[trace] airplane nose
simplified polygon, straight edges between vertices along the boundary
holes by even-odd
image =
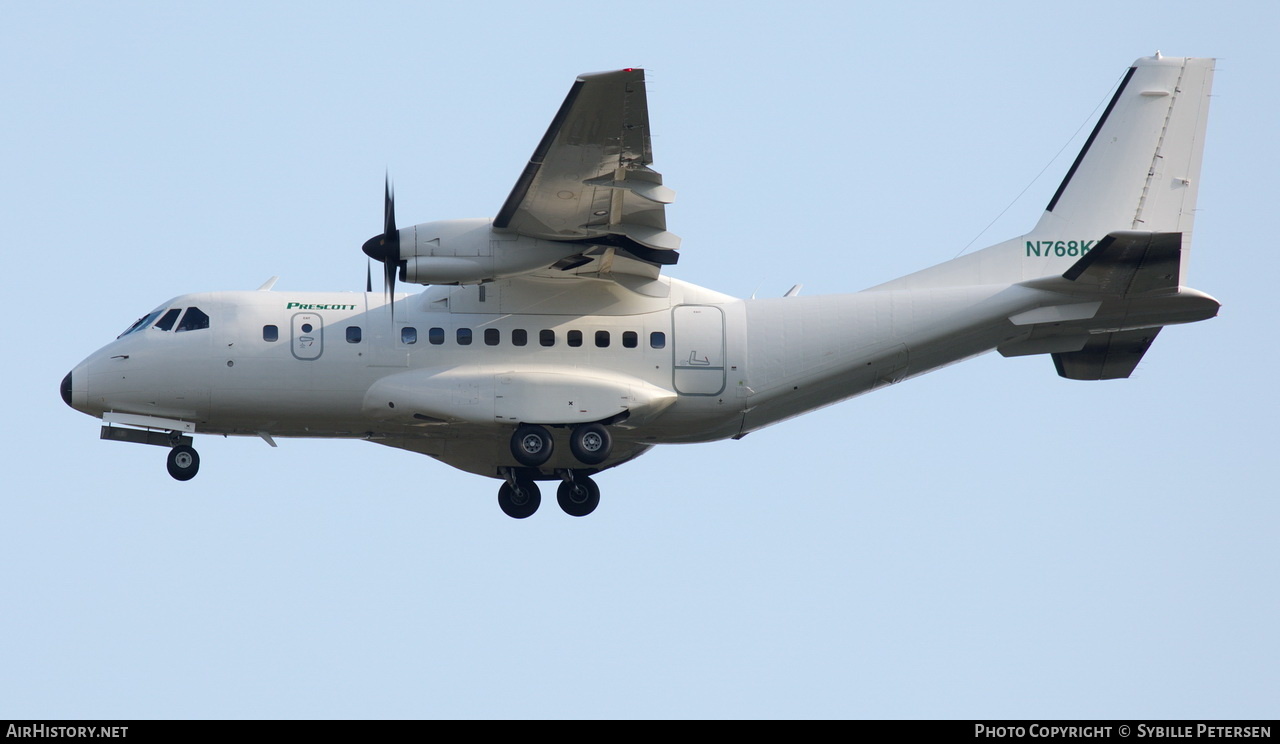
[[[72,406],[72,373],[69,372],[62,380],[60,390],[62,398],[68,406]]]

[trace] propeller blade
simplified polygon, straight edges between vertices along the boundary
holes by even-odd
[[[393,263],[386,263],[384,266],[384,286],[387,293],[390,306],[391,317],[394,322],[395,285],[398,266]]]
[[[394,320],[394,295],[396,275],[401,262],[399,233],[396,226],[394,202],[394,197],[390,187],[388,175],[384,183],[384,229],[382,233],[367,240],[362,247],[363,252],[370,258],[382,262],[384,266],[384,290],[391,306],[392,319]],[[367,278],[367,288],[371,292],[371,273]]]
[[[372,293],[371,267],[371,262],[367,258],[366,275],[366,293]]]
[[[389,185],[389,175],[384,182],[384,234],[391,234],[397,231],[395,219],[394,201],[394,197]]]

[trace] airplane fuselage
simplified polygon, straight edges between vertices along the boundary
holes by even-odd
[[[437,287],[396,299],[394,312],[380,293],[219,292],[184,295],[166,304],[159,313],[196,308],[209,318],[207,328],[145,328],[126,334],[87,359],[71,373],[71,404],[91,415],[121,413],[192,422],[199,433],[260,436],[361,438],[422,452],[472,472],[496,478],[511,463],[504,433],[519,423],[559,424],[612,419],[619,447],[601,469],[629,460],[654,444],[702,442],[730,438],[983,352],[1027,334],[1009,318],[1036,308],[1071,304],[1068,296],[1011,284],[923,290],[875,290],[846,295],[740,300],[676,280],[659,278],[642,294],[609,282],[528,278],[461,287]],[[560,448],[543,470],[574,466],[566,448]],[[1173,321],[1166,298],[1161,322]]]

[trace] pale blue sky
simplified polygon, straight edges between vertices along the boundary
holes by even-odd
[[[10,320],[4,335],[11,406],[3,435],[4,490],[0,504],[0,718],[155,717],[1275,717],[1280,714],[1277,567],[1275,254],[1277,77],[1270,36],[1280,25],[1275,3],[660,3],[290,4],[286,3],[6,3],[0,13],[0,232]],[[412,454],[363,443],[201,439],[202,473],[184,485],[165,474],[163,449],[99,441],[96,422],[63,406],[56,387],[69,368],[162,300],[187,291],[254,288],[276,273],[284,290],[362,288],[362,242],[380,229],[383,172],[393,175],[401,224],[495,213],[577,72],[646,66],[657,167],[680,196],[667,215],[685,250],[673,276],[735,295],[854,291],[954,256],[1026,186],[1083,123],[1134,58],[1156,52],[1219,57],[1189,283],[1224,302],[1220,319],[1164,331],[1131,380],[1086,384],[1058,379],[1048,358],[980,358],[728,443],[662,448],[598,478],[604,501],[589,519],[569,519],[549,499],[533,519],[512,521],[496,509],[496,483]],[[1077,141],[976,245],[1018,234],[1034,222],[1078,147]]]

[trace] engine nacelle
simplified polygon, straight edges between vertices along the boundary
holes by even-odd
[[[429,222],[400,230],[401,259],[406,263],[400,278],[409,283],[439,285],[472,284],[529,273],[550,266],[563,258],[580,253],[585,246],[537,239],[510,233],[493,232],[490,219],[468,219]]]

